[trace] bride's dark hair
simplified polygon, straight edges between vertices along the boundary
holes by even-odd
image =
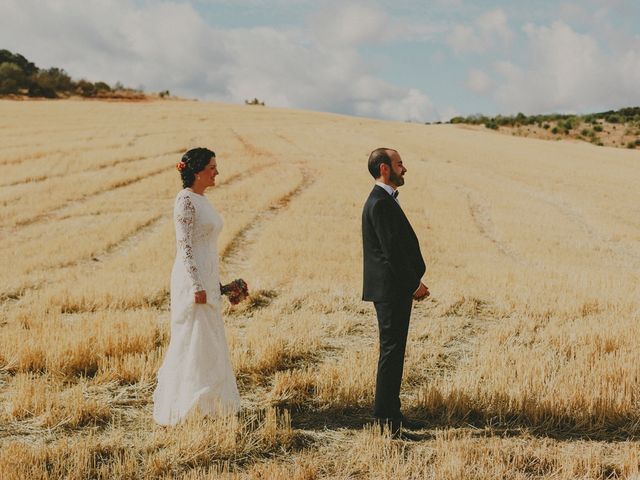
[[[183,188],[188,188],[192,186],[195,180],[196,173],[201,172],[215,155],[214,152],[206,148],[198,147],[200,148],[194,148],[186,152],[183,156],[181,162],[176,164],[181,176]]]

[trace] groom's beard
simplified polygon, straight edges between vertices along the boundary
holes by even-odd
[[[403,185],[404,183],[404,178],[400,175],[396,174],[393,170],[390,173],[389,181],[393,183],[398,187]]]

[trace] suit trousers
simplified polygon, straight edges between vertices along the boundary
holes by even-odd
[[[405,353],[412,303],[412,294],[386,302],[374,302],[379,326],[379,341],[380,345],[375,394],[374,415],[379,418],[399,418],[401,414],[399,397],[403,371]]]

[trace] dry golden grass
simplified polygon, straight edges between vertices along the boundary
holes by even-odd
[[[0,172],[0,478],[258,478],[281,479],[354,478],[559,478],[639,478],[640,312],[640,152],[513,137],[443,125],[412,125],[297,111],[181,101],[136,103],[68,101],[0,102],[2,117]],[[194,416],[176,428],[164,429],[153,424],[151,395],[169,336],[168,283],[176,246],[170,213],[180,184],[173,166],[186,148],[202,145],[216,150],[221,174],[208,196],[225,218],[225,228],[219,242],[223,279],[247,278],[253,296],[240,306],[223,308],[228,340],[244,406],[239,417],[211,419]],[[408,169],[400,200],[422,243],[433,298],[414,306],[401,401],[407,414],[428,421],[416,442],[389,439],[369,426],[377,355],[377,328],[373,306],[361,302],[360,209],[372,185],[365,166],[368,151],[382,144],[398,148]]]

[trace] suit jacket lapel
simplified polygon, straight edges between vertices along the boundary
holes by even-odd
[[[401,207],[399,203],[383,188],[378,185],[374,185],[374,190],[378,189],[377,190],[377,194],[384,197],[385,199],[388,198],[395,206],[397,210],[396,211],[400,212],[402,216],[408,224],[408,220]]]
[[[382,195],[390,201],[395,205],[396,210],[404,221],[406,227],[410,233],[417,241],[417,237],[413,228],[402,208],[398,202],[384,189],[376,184],[374,190],[375,188],[379,189],[377,193]]]

